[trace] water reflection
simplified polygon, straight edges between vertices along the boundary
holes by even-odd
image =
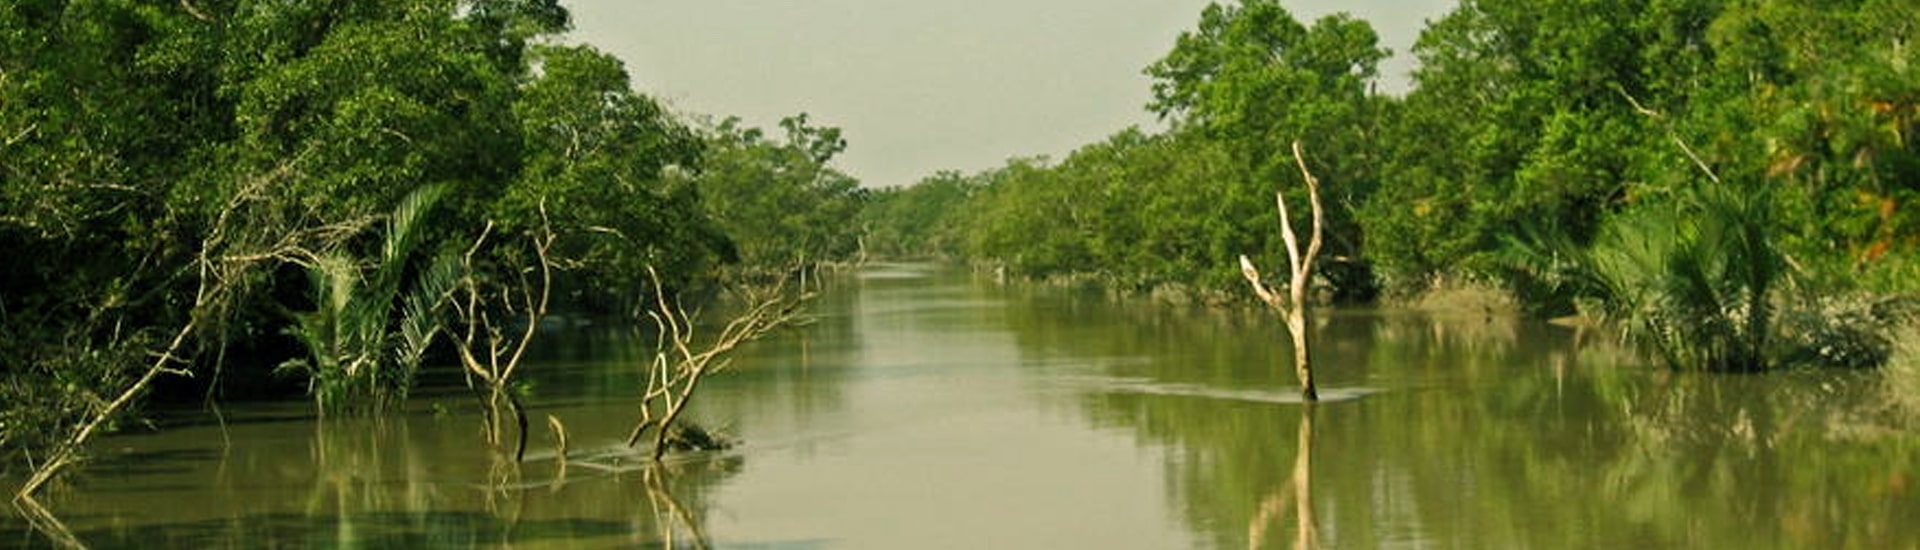
[[[1269,547],[1267,537],[1271,524],[1284,518],[1289,507],[1293,507],[1295,520],[1292,526],[1295,532],[1294,549],[1320,548],[1319,537],[1313,514],[1312,481],[1312,406],[1301,409],[1296,456],[1291,478],[1277,490],[1265,496],[1259,505],[1258,512],[1247,528],[1248,548],[1252,549]]]
[[[743,458],[725,455],[691,455],[666,465],[650,466],[643,456],[616,446],[599,445],[562,460],[552,450],[532,452],[524,465],[482,446],[476,417],[451,415],[380,419],[329,420],[323,423],[246,423],[230,425],[232,448],[220,453],[218,427],[189,427],[141,439],[139,448],[111,449],[63,494],[55,494],[48,505],[74,525],[73,538],[95,547],[255,548],[268,547],[575,547],[581,544],[704,547],[701,526],[712,507],[710,487],[742,471]],[[55,541],[20,533],[9,523],[7,539],[51,547]],[[589,433],[616,431],[618,426],[581,423]]]
[[[1909,547],[1920,538],[1920,448],[1910,384],[1875,373],[1800,372],[1761,376],[1685,376],[1647,367],[1595,332],[1498,317],[1342,309],[1320,316],[1316,362],[1326,404],[1300,405],[1282,326],[1267,312],[1170,307],[1045,286],[1002,286],[932,269],[893,268],[836,281],[823,295],[816,324],[755,344],[694,405],[693,418],[741,438],[745,446],[652,469],[620,444],[633,422],[645,348],[628,337],[578,336],[575,343],[598,351],[555,350],[529,365],[530,414],[560,418],[570,447],[561,455],[555,430],[535,434],[525,465],[504,468],[482,444],[470,394],[425,392],[417,414],[384,423],[313,423],[299,406],[247,410],[224,429],[210,423],[107,440],[100,460],[49,502],[77,539],[101,547],[423,546],[606,547],[1441,547]],[[25,520],[6,519],[0,544],[51,544],[25,535]]]
[[[1169,490],[1188,525],[1208,534],[1211,547],[1339,546],[1562,547],[1724,546],[1729,547],[1897,547],[1912,542],[1920,505],[1909,487],[1920,457],[1911,416],[1890,411],[1876,373],[1807,372],[1737,377],[1676,374],[1640,366],[1625,350],[1585,330],[1498,318],[1367,311],[1338,311],[1317,328],[1324,352],[1315,358],[1327,387],[1361,391],[1364,398],[1309,407],[1251,397],[1291,391],[1285,340],[1235,337],[1252,332],[1279,335],[1279,323],[1215,312],[1176,314],[1141,312],[1138,304],[1088,298],[1049,308],[1021,308],[1015,319],[1027,357],[1080,360],[1079,378],[1106,382],[1074,385],[1088,420],[1101,429],[1123,429],[1165,454],[1173,483]],[[1290,507],[1295,522],[1280,521]]]

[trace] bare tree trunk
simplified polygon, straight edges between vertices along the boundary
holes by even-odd
[[[1287,312],[1287,322],[1294,349],[1296,375],[1302,386],[1303,399],[1310,401],[1318,401],[1317,385],[1309,355],[1309,340],[1307,334],[1308,326],[1306,314],[1303,307],[1296,307]]]
[[[1296,141],[1291,145],[1295,160],[1309,189],[1312,217],[1309,242],[1304,253],[1300,249],[1298,237],[1292,225],[1283,192],[1276,192],[1276,201],[1281,223],[1282,236],[1287,248],[1291,278],[1288,295],[1284,297],[1272,291],[1263,280],[1257,268],[1247,256],[1243,255],[1239,258],[1243,275],[1263,301],[1283,314],[1293,341],[1296,373],[1302,385],[1303,400],[1318,401],[1318,394],[1310,360],[1307,315],[1307,293],[1311,280],[1312,266],[1321,249],[1324,218],[1318,180],[1308,171],[1300,143]]]
[[[50,457],[35,468],[28,480],[16,491],[15,500],[33,500],[32,495],[67,467],[81,460],[81,454],[86,444],[97,430],[112,418],[138,395],[146,390],[159,375],[165,373],[184,375],[185,372],[168,367],[177,359],[176,354],[181,351],[188,337],[197,329],[198,319],[190,321],[178,331],[169,345],[139,379],[121,392],[117,398],[100,409],[69,438],[58,446]]]

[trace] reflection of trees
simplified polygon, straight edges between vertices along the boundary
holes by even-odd
[[[1264,548],[1267,529],[1269,523],[1283,517],[1289,506],[1295,510],[1295,549],[1319,548],[1319,540],[1313,514],[1312,489],[1312,407],[1301,409],[1296,456],[1291,478],[1285,484],[1262,500],[1255,518],[1248,525],[1248,548]]]
[[[1276,369],[1273,365],[1290,364],[1292,358],[1278,321],[1264,311],[1171,306],[1109,298],[1093,292],[1065,292],[1053,287],[1009,286],[1003,290],[1011,297],[1004,308],[1004,320],[1026,359],[1033,364],[1062,359],[1102,366],[1101,374],[1125,377],[1146,377],[1168,382],[1229,386],[1265,384],[1266,388],[1298,388],[1298,383],[1291,370]],[[1337,387],[1355,380],[1356,373],[1346,364],[1333,364],[1319,373],[1324,387]],[[1325,338],[1324,355],[1340,343]]]
[[[47,540],[49,546],[63,548],[86,548],[85,544],[76,536],[56,514],[42,506],[33,495],[23,495],[11,500],[12,510],[23,519],[34,533]]]
[[[620,328],[571,326],[536,339],[523,375],[533,386],[529,412],[561,417],[575,444],[564,471],[542,435],[534,432],[525,465],[478,446],[473,430],[481,421],[461,406],[451,415],[329,419],[325,426],[286,416],[239,420],[226,436],[213,426],[179,426],[141,442],[142,454],[104,457],[80,479],[90,486],[69,501],[46,502],[71,523],[78,540],[104,546],[218,547],[445,547],[619,538],[626,546],[696,541],[710,507],[711,488],[745,468],[738,455],[690,455],[652,473],[617,452],[591,447],[629,429],[637,390],[645,386],[640,371],[655,342]],[[844,386],[862,349],[857,313],[869,307],[862,288],[828,289],[810,308],[814,323],[778,333],[741,350],[732,371],[714,381],[692,415],[750,432],[777,434],[845,408]],[[458,370],[425,372],[429,384],[456,385]],[[0,524],[7,537],[30,528],[23,513]],[[419,397],[448,404],[465,396],[427,388]],[[875,295],[902,303],[916,298],[876,284]],[[231,440],[225,455],[212,441]]]
[[[1670,540],[1690,535],[1680,523],[1652,521],[1662,517],[1687,516],[1709,525],[1732,525],[1764,519],[1749,530],[1729,529],[1725,540],[1803,547],[1894,547],[1911,540],[1913,520],[1920,517],[1920,503],[1910,483],[1920,471],[1920,438],[1914,437],[1914,420],[1888,411],[1876,386],[1875,373],[1802,372],[1760,376],[1712,376],[1662,373],[1620,387],[1631,413],[1620,418],[1633,435],[1628,451],[1608,464],[1604,474],[1618,482],[1607,487],[1609,496],[1631,504],[1631,519],[1645,522]],[[1701,496],[1716,506],[1694,506],[1691,495]]]
[[[1251,371],[1246,367],[1276,364],[1265,353],[1287,353],[1265,336],[1275,332],[1224,312],[1169,313],[1100,299],[1070,299],[1056,293],[1031,307],[1007,308],[1024,354],[1050,363],[1082,365],[1100,380],[1126,380],[1128,387],[1200,386],[1228,391],[1161,394],[1092,385],[1078,397],[1091,423],[1124,428],[1165,451],[1170,500],[1189,525],[1217,547],[1299,544],[1303,534],[1332,547],[1369,547],[1416,544],[1446,547],[1808,547],[1888,547],[1907,541],[1920,510],[1912,485],[1920,467],[1920,442],[1912,416],[1890,412],[1876,374],[1820,372],[1751,376],[1680,375],[1632,365],[1631,353],[1574,330],[1514,320],[1348,311],[1325,316],[1317,358],[1327,388],[1373,385],[1382,391],[1357,400],[1320,405],[1304,431],[1285,405],[1234,397],[1251,389],[1284,387],[1288,373]],[[1306,504],[1292,476],[1309,446],[1313,457]]]
[[[553,483],[561,468],[550,450],[535,446],[522,466],[481,448],[471,432],[479,422],[471,416],[431,418],[415,417],[379,419],[329,419],[325,425],[278,421],[230,425],[233,446],[229,453],[186,451],[219,436],[212,426],[171,429],[141,446],[156,449],[139,455],[107,456],[74,481],[86,488],[70,500],[52,503],[68,521],[75,539],[94,546],[234,548],[287,547],[461,547],[570,542],[649,546],[669,540],[684,546],[689,529],[699,529],[711,508],[712,487],[743,470],[738,455],[692,454],[672,459],[662,471],[646,472],[645,457],[608,446],[576,450],[568,462],[565,483]],[[607,426],[593,426],[582,413],[576,432],[607,432],[591,438],[610,442],[626,419],[623,408],[606,408]],[[656,512],[664,497],[679,511],[669,515]],[[0,525],[8,538],[19,528]]]
[[[673,493],[672,478],[679,473],[677,465],[652,462],[641,472],[650,504],[660,535],[659,539],[663,548],[709,548],[710,544],[703,527],[705,520],[704,508],[700,509],[689,508]]]

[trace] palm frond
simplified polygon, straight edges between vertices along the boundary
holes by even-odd
[[[1518,268],[1601,304],[1601,316],[1623,328],[1629,337],[1642,343],[1673,368],[1689,370],[1757,370],[1769,367],[1773,325],[1770,297],[1785,273],[1784,261],[1773,238],[1772,219],[1764,197],[1725,184],[1704,182],[1683,191],[1684,199],[1630,208],[1607,219],[1589,246],[1580,247],[1564,236],[1548,233],[1515,244]]]

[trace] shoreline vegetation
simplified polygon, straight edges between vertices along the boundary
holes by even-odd
[[[1469,0],[1429,25],[1416,44],[1413,89],[1400,96],[1377,93],[1378,65],[1388,55],[1369,23],[1342,13],[1302,22],[1275,0],[1216,2],[1146,71],[1161,132],[1129,127],[1060,159],[1029,156],[980,173],[940,172],[904,188],[870,189],[832,166],[848,139],[800,113],[769,129],[677,112],[638,92],[621,61],[589,45],[568,45],[569,12],[555,0],[381,0],[329,3],[14,1],[0,13],[0,250],[20,261],[0,274],[0,469],[24,510],[42,510],[32,496],[84,459],[91,437],[138,423],[143,402],[310,398],[321,415],[382,415],[406,397],[424,365],[459,365],[488,416],[487,439],[500,458],[524,455],[529,425],[514,378],[522,352],[549,315],[600,317],[664,332],[633,439],[652,429],[656,458],[702,377],[725,370],[725,351],[795,323],[819,271],[893,256],[951,259],[995,276],[1087,285],[1174,302],[1252,305],[1237,262],[1288,266],[1273,200],[1308,205],[1311,176],[1325,197],[1325,249],[1305,274],[1251,282],[1314,303],[1389,303],[1478,314],[1509,312],[1615,328],[1656,363],[1683,372],[1763,372],[1795,367],[1890,368],[1889,403],[1912,409],[1920,288],[1920,5],[1909,1]],[[730,295],[745,318],[697,319],[687,313]],[[562,442],[564,419],[547,419]]]
[[[673,421],[701,376],[721,370],[727,350],[802,319],[806,291],[783,281],[858,249],[851,219],[866,199],[857,181],[831,166],[846,144],[839,131],[796,114],[773,131],[677,112],[638,92],[621,61],[589,45],[568,44],[569,12],[555,0],[384,0],[327,3],[217,2],[166,4],[75,0],[11,2],[0,9],[0,223],[0,250],[19,261],[0,275],[0,474],[23,511],[41,510],[32,497],[85,459],[93,437],[138,424],[144,404],[309,398],[320,417],[386,415],[402,404],[425,366],[454,365],[487,415],[486,442],[501,457],[523,458],[532,426],[519,402],[521,357],[551,315],[601,318],[677,334],[650,367],[672,392],[634,388],[642,409],[667,411],[640,422],[658,433],[684,433]],[[728,300],[738,318],[700,316],[703,306]],[[694,329],[734,323],[719,335]]]
[[[1285,201],[1303,205],[1308,197],[1286,143],[1301,140],[1329,198],[1327,254],[1312,276],[1313,295],[1323,302],[1507,311],[1573,324],[1613,326],[1657,363],[1682,371],[1752,372],[1791,367],[1871,367],[1887,364],[1897,328],[1912,323],[1920,289],[1920,165],[1920,25],[1920,8],[1908,2],[1861,0],[1837,3],[1620,0],[1594,3],[1475,0],[1430,23],[1411,52],[1419,59],[1411,91],[1393,97],[1371,86],[1385,52],[1368,23],[1340,14],[1304,22],[1272,0],[1215,3],[1146,73],[1153,78],[1151,110],[1168,124],[1162,132],[1130,127],[1059,159],[1032,156],[976,173],[941,172],[910,186],[878,191],[865,212],[870,242],[883,253],[948,258],[992,268],[998,277],[1091,282],[1126,293],[1251,305],[1238,276],[1236,256],[1247,250],[1256,265],[1285,265],[1270,189],[1285,189]]]

